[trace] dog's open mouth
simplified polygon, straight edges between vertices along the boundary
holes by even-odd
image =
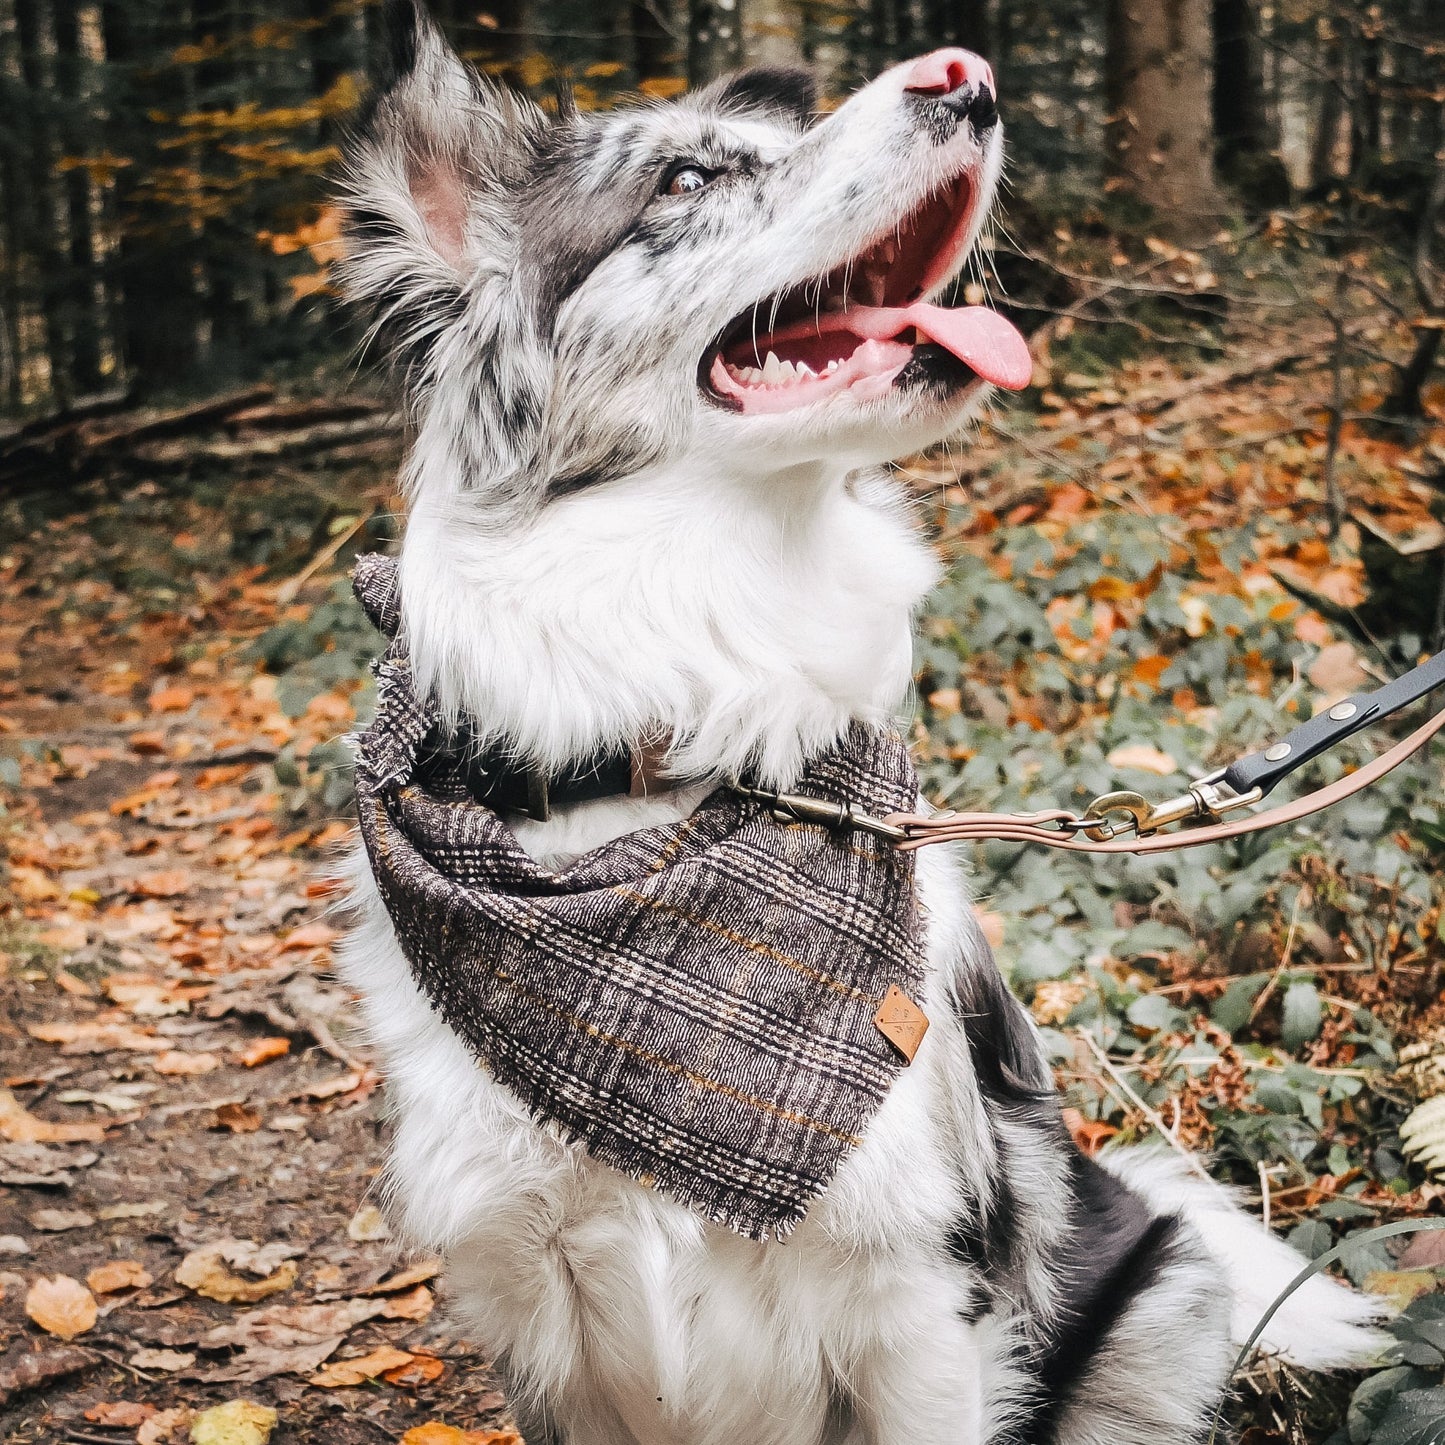
[[[961,363],[965,383],[977,379],[1015,390],[1028,385],[1032,365],[1025,340],[1007,320],[987,307],[944,308],[920,300],[955,270],[970,230],[975,186],[967,175],[922,204],[887,235],[833,273],[757,302],[732,323],[702,362],[703,386],[723,403],[750,413],[780,412],[806,406],[848,389],[861,401],[883,395],[916,357]]]

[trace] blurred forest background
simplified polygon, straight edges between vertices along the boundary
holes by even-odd
[[[1139,221],[1153,208],[1174,240],[1205,240],[1219,226],[1308,202],[1307,225],[1323,244],[1380,249],[1399,263],[1396,302],[1411,313],[1417,342],[1397,381],[1395,410],[1418,414],[1420,387],[1439,349],[1442,298],[1431,281],[1432,239],[1445,205],[1439,155],[1445,143],[1444,10],[1436,0],[865,0],[510,0],[493,6],[442,0],[435,7],[467,58],[545,101],[560,80],[584,106],[608,106],[635,90],[663,98],[742,63],[802,62],[818,68],[833,99],[890,62],[941,44],[961,44],[988,56],[1000,80],[1014,176],[1009,232],[1026,251],[1066,224]],[[337,241],[323,186],[377,43],[379,4],[365,0],[0,0],[0,406],[15,415],[312,371],[347,354],[324,269]],[[1043,301],[1038,268],[1006,266],[1005,277],[1020,303]]]
[[[0,1054],[0,1437],[15,1444],[294,1439],[341,1445],[519,1445],[483,1357],[435,1310],[437,1262],[404,1263],[371,1197],[382,1153],[386,1096],[331,966],[334,847],[351,833],[347,733],[369,710],[374,636],[345,581],[353,557],[399,536],[403,427],[331,288],[339,235],[326,184],[380,30],[371,0],[0,0]],[[958,42],[993,62],[1010,157],[1000,222],[964,299],[999,304],[1030,334],[1034,381],[952,445],[899,466],[948,570],[919,627],[913,740],[930,798],[980,808],[1080,807],[1110,788],[1161,798],[1345,696],[1399,674],[1445,638],[1445,2],[1427,0],[435,0],[456,45],[478,65],[552,106],[561,83],[587,108],[667,97],[745,61],[814,65],[830,105],[891,60]],[[996,844],[973,851],[975,897],[1001,965],[1041,1028],[1082,1149],[1153,1137],[1224,1180],[1297,1248],[1403,1307],[1379,1369],[1325,1380],[1254,1359],[1231,1408],[1243,1445],[1438,1445],[1445,1436],[1445,1233],[1373,1240],[1370,1229],[1445,1213],[1445,785],[1438,747],[1324,816],[1226,845],[1154,859],[1085,859]],[[1304,769],[1282,792],[1332,781],[1384,743],[1364,733]]]

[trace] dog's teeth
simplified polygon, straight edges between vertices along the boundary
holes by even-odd
[[[761,380],[767,384],[776,384],[783,380],[782,364],[774,351],[770,351],[765,360],[761,373]]]
[[[836,371],[840,363],[838,358],[833,358],[827,364],[824,374],[829,375]]]
[[[751,366],[743,368],[742,377],[748,383],[755,384],[760,383],[763,377],[763,373],[760,368]]]
[[[796,375],[801,379],[814,378],[817,374],[811,367],[804,362],[800,361],[794,364]]]

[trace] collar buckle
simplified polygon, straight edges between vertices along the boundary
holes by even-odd
[[[817,824],[839,832],[856,831],[867,833],[895,843],[905,841],[909,836],[906,828],[869,815],[855,805],[838,803],[805,795],[752,787],[733,781],[729,786],[739,795],[767,806],[777,821]]]

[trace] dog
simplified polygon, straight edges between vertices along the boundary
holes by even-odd
[[[629,786],[508,814],[523,848],[552,868],[635,830],[684,819],[719,782],[743,775],[780,789],[854,725],[894,722],[911,679],[911,622],[938,569],[888,463],[961,431],[991,388],[1027,380],[1024,343],[995,313],[935,304],[975,254],[998,184],[1004,145],[992,73],[979,57],[950,49],[890,69],[821,119],[805,72],[748,70],[673,102],[551,115],[468,69],[415,0],[390,0],[387,73],[346,157],[344,289],[400,371],[415,433],[403,476],[409,513],[399,561],[401,630],[415,679],[446,727],[543,785],[611,749],[632,758]],[[1032,1020],[1007,990],[968,904],[958,866],[941,847],[918,855],[916,882],[926,927],[928,1034],[853,1151],[786,1242],[746,1239],[603,1163],[533,1114],[478,1061],[420,992],[363,852],[350,868],[355,921],[339,957],[385,1069],[393,1121],[388,1198],[407,1239],[443,1253],[459,1321],[495,1358],[528,1442],[564,1445],[1178,1445],[1205,1435],[1237,1345],[1304,1262],[1171,1153],[1127,1148],[1090,1160],[1071,1143]],[[1260,1346],[1308,1369],[1364,1364],[1382,1345],[1379,1306],[1320,1276],[1295,1293],[1264,1331]]]

